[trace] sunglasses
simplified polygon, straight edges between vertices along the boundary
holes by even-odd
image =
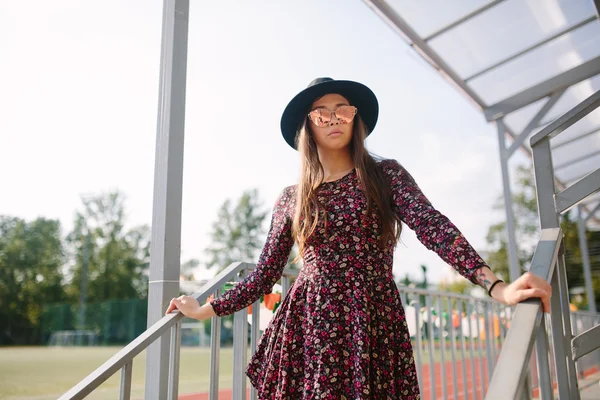
[[[332,111],[325,109],[320,108],[312,111],[308,114],[309,119],[318,127],[326,127],[331,121],[334,114],[341,124],[347,124],[351,122],[354,118],[357,113],[357,108],[353,106],[345,105],[337,108],[336,110]]]

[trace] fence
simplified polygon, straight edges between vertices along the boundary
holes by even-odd
[[[80,305],[63,304],[53,304],[45,306],[40,317],[41,325],[41,344],[61,346],[82,345],[121,345],[129,342],[146,330],[147,320],[147,299],[128,299],[126,300],[114,300],[96,303],[90,303],[85,306],[85,322],[81,327],[78,322]],[[210,339],[211,321],[204,321],[201,328],[194,320],[184,318],[182,322],[187,329],[182,332],[182,345],[203,345]],[[226,346],[233,344],[233,316],[220,318],[221,331],[220,344]]]
[[[130,342],[146,330],[147,318],[147,299],[130,299],[128,300],[114,300],[97,303],[90,303],[85,306],[84,315],[84,323],[81,327],[78,322],[78,318],[80,309],[79,305],[63,304],[54,304],[44,307],[40,319],[41,323],[42,343],[48,343],[53,333],[58,332],[87,331],[95,333],[98,339],[97,344],[107,345],[124,344]],[[73,342],[77,344],[78,340]]]

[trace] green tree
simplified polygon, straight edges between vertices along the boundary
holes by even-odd
[[[208,257],[206,268],[217,268],[217,273],[223,270],[233,262],[241,261],[252,262],[257,258],[259,250],[263,247],[265,233],[263,226],[268,213],[264,208],[256,189],[244,192],[234,206],[229,199],[224,202],[219,210],[217,219],[213,224],[211,236],[212,244],[204,251]]]
[[[73,302],[79,300],[83,267],[87,260],[86,286],[88,302],[146,297],[148,282],[147,270],[149,265],[150,229],[146,224],[126,230],[125,196],[119,191],[82,198],[82,209],[76,212],[74,228],[66,239],[72,256],[70,294]]]
[[[38,343],[40,339],[40,315],[44,304],[65,301],[66,295],[63,287],[64,277],[61,270],[64,260],[59,221],[39,218],[31,222],[27,222],[19,218],[0,216],[0,345],[15,344],[31,344]]]

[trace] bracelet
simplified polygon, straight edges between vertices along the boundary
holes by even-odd
[[[488,294],[491,298],[492,297],[491,293],[493,289],[496,285],[497,284],[501,282],[504,283],[504,281],[500,279],[499,279],[493,283],[488,290]]]

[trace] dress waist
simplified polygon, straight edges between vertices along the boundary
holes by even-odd
[[[330,266],[324,267],[319,265],[305,264],[299,273],[298,278],[300,280],[317,281],[324,279],[363,279],[367,281],[380,281],[378,280],[394,281],[393,275],[391,269],[382,269],[382,267],[368,266]]]

